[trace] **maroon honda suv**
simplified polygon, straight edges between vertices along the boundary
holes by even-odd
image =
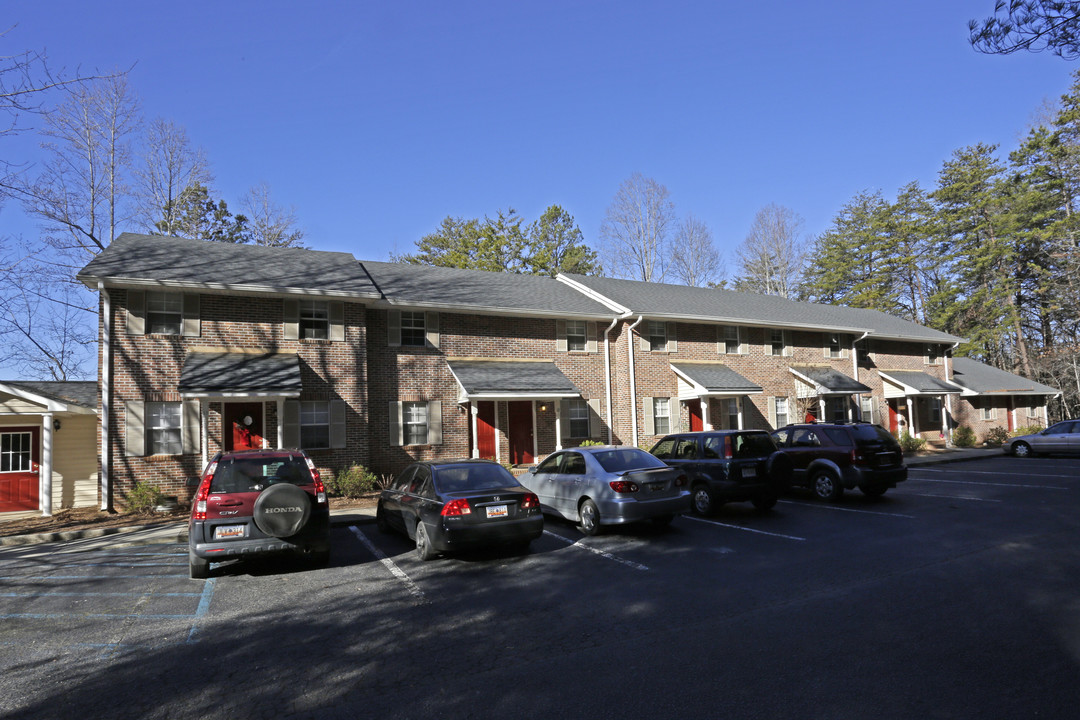
[[[208,578],[211,562],[234,558],[281,554],[304,554],[320,566],[329,562],[329,507],[325,488],[311,459],[300,450],[251,450],[217,454],[206,467],[193,503],[189,524],[189,565],[191,578]]]

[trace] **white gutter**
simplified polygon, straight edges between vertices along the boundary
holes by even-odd
[[[111,298],[103,282],[99,280],[98,289],[102,296],[103,308],[102,365],[100,372],[101,382],[101,473],[99,478],[101,498],[100,510],[107,512],[110,508],[110,489],[111,483],[110,450],[111,364],[111,334],[112,330],[111,307]]]
[[[610,331],[614,329],[619,321],[619,317],[614,317],[610,325],[604,332],[605,381],[606,404],[607,426],[607,443],[612,445],[613,435],[613,425],[611,379],[610,340],[609,335]]]
[[[948,418],[943,418],[943,423],[946,439],[946,447],[953,447],[953,433],[951,420],[952,416],[951,395],[946,394],[944,406]],[[945,353],[944,363],[945,367],[945,379],[948,384],[957,385],[951,380],[952,372],[950,366],[950,361],[952,354],[959,345],[959,340]]]
[[[632,331],[636,327],[643,321],[643,315],[639,315],[637,320],[627,328],[628,349],[628,353],[630,377],[630,401],[632,424],[632,434],[633,446],[637,447],[639,443],[637,415],[636,412],[637,407],[636,394],[636,378],[634,352],[633,348],[634,344]]]
[[[852,342],[852,348],[853,376],[856,382],[860,382],[858,363],[858,358],[857,343],[863,340],[871,334],[868,330],[860,337]],[[863,420],[862,405],[861,399],[862,393],[855,393],[858,399],[857,404],[857,412],[859,421]]]

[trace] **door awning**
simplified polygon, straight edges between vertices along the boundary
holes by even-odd
[[[917,395],[923,395],[962,394],[962,388],[946,381],[934,377],[926,373],[918,371],[894,370],[885,371],[879,370],[879,375],[887,382],[901,389],[904,395],[910,396]],[[891,397],[894,393],[885,392],[886,397]]]
[[[448,359],[448,367],[460,386],[459,401],[480,400],[549,399],[581,397],[581,391],[550,361],[478,360],[474,359],[464,360]]]
[[[829,366],[794,366],[789,368],[790,372],[807,387],[808,392],[798,394],[802,397],[861,394],[871,392],[871,388]]]
[[[671,368],[681,380],[691,386],[691,390],[687,393],[680,391],[680,397],[687,395],[699,397],[718,396],[736,396],[762,393],[763,389],[722,363],[712,362],[683,362],[671,364]]]
[[[192,352],[185,359],[179,384],[179,394],[185,398],[276,397],[299,398],[302,385],[299,356],[292,353],[269,354]]]

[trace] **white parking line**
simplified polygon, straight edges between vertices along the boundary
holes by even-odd
[[[783,504],[794,505],[837,511],[876,515],[894,517],[913,519],[915,516],[904,514],[865,510],[850,508],[827,504],[805,503],[785,500],[781,501]]]
[[[687,519],[728,528],[736,529],[754,533],[798,541],[804,541],[807,539],[800,537],[787,535],[754,529],[732,524],[724,523],[716,521],[704,519],[689,515],[682,516]]]
[[[638,570],[646,571],[650,570],[647,566],[621,558],[612,554],[560,535],[545,529],[543,534],[559,539],[573,547],[577,547],[593,553],[605,558]]]
[[[911,468],[911,471],[952,474],[977,475],[995,475],[1016,476],[1017,472],[997,471],[978,471],[956,470],[921,468]],[[1053,474],[1046,474],[1026,472],[1022,474],[1026,477],[1035,477],[1054,478],[1071,479],[1076,477],[1075,475]]]
[[[993,499],[968,496],[941,495],[937,494],[913,493],[904,491],[904,496],[913,496],[944,499],[952,499],[978,501],[999,503],[1003,501],[999,499]]]
[[[970,481],[934,479],[922,478],[922,482],[936,483],[959,484],[976,485],[986,487],[1011,487],[1035,489],[1040,489],[1061,490],[1065,491],[1071,489],[1066,487],[1038,485],[1018,483],[1002,483]]]
[[[409,591],[415,597],[421,602],[427,602],[425,595],[419,588],[398,566],[373,544],[369,538],[356,526],[350,526],[350,529],[373,555],[384,565],[390,573],[401,581]]]

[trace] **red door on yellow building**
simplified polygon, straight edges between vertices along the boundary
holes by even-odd
[[[29,427],[7,427],[0,431],[0,512],[39,510],[40,427]]]

